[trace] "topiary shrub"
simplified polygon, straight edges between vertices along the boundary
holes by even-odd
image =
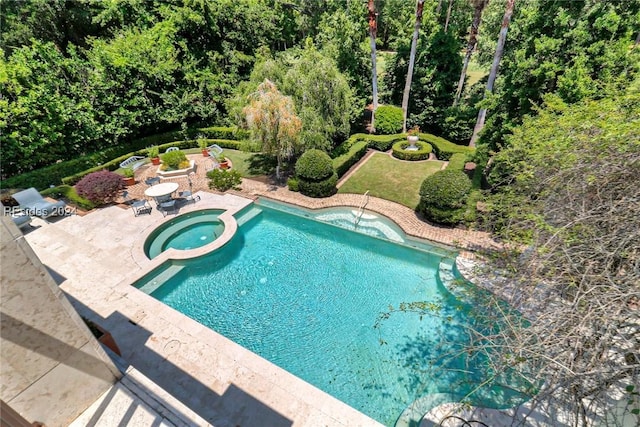
[[[181,150],[177,150],[162,154],[161,159],[163,163],[163,170],[170,169],[180,169],[188,167],[188,161],[185,153]]]
[[[332,161],[328,154],[323,151],[316,149],[310,149],[302,154],[296,163],[295,170],[297,177],[310,181],[319,181],[330,177],[334,172]]]
[[[306,181],[302,179],[298,179],[298,188],[299,192],[307,196],[317,198],[328,197],[336,193],[338,188],[336,186],[338,179],[337,173],[333,173],[330,177],[324,180],[315,182],[310,181]]]
[[[76,184],[75,188],[78,195],[87,199],[93,203],[100,205],[113,201],[119,193],[124,187],[123,179],[121,175],[108,171],[99,171],[88,174],[84,177]]]
[[[402,108],[400,107],[389,105],[381,105],[376,110],[374,120],[374,126],[377,134],[394,134],[398,133],[402,130],[403,116]]]
[[[447,225],[454,225],[460,222],[464,216],[467,198],[471,190],[472,184],[463,171],[452,169],[447,169],[437,172],[425,179],[422,184],[420,190],[420,201],[416,210],[424,215],[425,218],[436,223]]]
[[[338,178],[333,168],[333,163],[328,154],[320,150],[315,149],[311,149],[303,153],[296,163],[295,167],[296,177],[298,181],[298,189],[303,194],[312,197],[326,197],[334,194],[337,190],[336,186]]]
[[[209,184],[209,188],[215,189],[222,192],[228,191],[230,189],[238,189],[238,188],[242,181],[242,177],[239,171],[235,170],[214,169],[208,172],[207,171],[207,176],[210,180]]]

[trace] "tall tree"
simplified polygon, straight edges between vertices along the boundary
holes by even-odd
[[[373,105],[371,115],[370,133],[375,131],[375,115],[378,105],[378,92],[377,77],[376,42],[377,24],[376,20],[377,16],[374,0],[368,0],[369,31],[370,44],[371,48],[371,58],[372,66],[371,64],[372,76],[372,91]]]
[[[447,33],[450,20],[453,3],[453,0],[449,0],[449,4],[448,5],[446,18],[445,22],[444,31]]]
[[[249,95],[248,99],[249,103],[243,110],[248,126],[255,138],[261,142],[263,151],[275,155],[277,159],[276,178],[281,179],[280,173],[285,158],[289,158],[294,152],[299,140],[299,135],[302,128],[302,123],[300,119],[295,113],[293,102],[290,97],[282,95],[274,83],[266,79],[258,87],[256,92]]]
[[[416,7],[414,28],[411,46],[410,55],[402,102],[403,118],[403,133],[406,132],[406,125],[407,119],[409,98],[414,67],[415,61],[417,44],[419,35],[420,26],[421,26],[424,4],[424,0],[417,0]]]
[[[481,23],[482,15],[484,9],[490,1],[488,0],[471,0],[474,7],[474,14],[472,19],[466,51],[462,69],[453,105],[456,106],[460,98],[466,77],[466,73],[470,59],[475,49],[477,42],[477,36],[479,32],[479,27]]]
[[[487,83],[486,92],[484,93],[493,93],[494,82],[495,82],[501,58],[503,54],[508,28],[512,17],[515,4],[515,0],[507,0],[504,14],[496,48],[493,61]],[[469,143],[470,148],[475,146],[478,137],[484,126],[485,122],[487,109],[482,107],[479,112],[473,134]]]

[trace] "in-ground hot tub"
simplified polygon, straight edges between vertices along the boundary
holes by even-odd
[[[187,250],[197,248],[203,246],[212,242],[221,235],[224,230],[224,223],[217,218],[226,210],[220,209],[206,209],[180,215],[169,221],[164,223],[151,233],[146,240],[144,246],[144,252],[148,258],[153,259],[161,253],[170,248],[181,250]]]

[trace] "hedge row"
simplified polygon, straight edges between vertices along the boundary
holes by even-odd
[[[332,159],[333,166],[338,176],[341,177],[355,164],[366,154],[368,147],[368,143],[365,141],[357,141],[350,146],[346,152]]]
[[[429,143],[433,146],[436,155],[439,160],[448,161],[454,153],[458,153],[471,154],[475,152],[475,149],[467,146],[463,146],[455,144],[443,138],[431,134],[421,133],[420,132],[419,137],[421,141],[425,141]]]
[[[454,153],[449,160],[449,163],[447,167],[448,169],[463,170],[464,166],[467,161],[467,154],[461,153]]]
[[[416,150],[411,150],[407,151],[406,149],[410,144],[405,140],[403,141],[399,141],[393,144],[392,149],[392,155],[397,158],[401,160],[411,160],[409,161],[427,160],[432,152],[432,146],[428,143],[419,141],[415,145],[419,148]]]

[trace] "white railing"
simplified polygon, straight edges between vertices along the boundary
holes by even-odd
[[[363,198],[363,200],[359,206],[354,219],[354,226],[357,226],[360,220],[364,213],[364,209],[368,203],[369,199],[369,190],[368,190],[364,193]]]

